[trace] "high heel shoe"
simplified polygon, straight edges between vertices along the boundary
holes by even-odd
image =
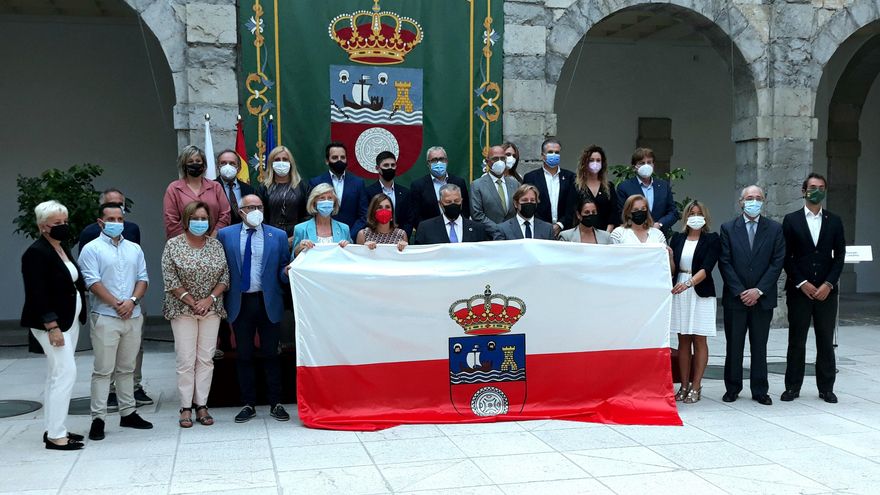
[[[687,385],[682,384],[678,391],[675,395],[675,400],[678,402],[683,401],[685,397],[686,397],[690,390],[690,385],[685,386]]]
[[[684,403],[689,404],[693,404],[701,400],[701,392],[702,386],[698,389],[691,388],[683,400]]]
[[[54,450],[69,451],[82,449],[84,446],[84,444],[80,442],[68,439],[68,442],[65,444],[57,444],[48,439],[48,437],[44,440],[45,448],[49,450]]]

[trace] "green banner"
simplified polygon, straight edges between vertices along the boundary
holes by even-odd
[[[485,146],[501,143],[503,1],[499,0],[325,0],[316,3],[293,0],[245,0],[239,2],[239,26],[241,38],[241,106],[252,173],[260,171],[265,150],[266,131],[271,117],[276,134],[273,142],[290,147],[302,176],[309,177],[325,172],[324,147],[332,140],[345,142],[348,150],[348,170],[368,180],[376,178],[375,157],[380,151],[393,151],[398,158],[398,173],[405,184],[427,172],[425,154],[429,146],[443,146],[448,152],[450,173],[469,179],[480,176]]]

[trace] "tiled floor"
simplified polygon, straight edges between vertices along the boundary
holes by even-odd
[[[308,430],[294,420],[284,424],[268,418],[267,408],[260,408],[257,419],[245,424],[233,423],[234,409],[213,409],[217,425],[181,430],[176,423],[174,360],[170,352],[149,352],[145,359],[146,386],[158,403],[141,409],[141,414],[157,425],[152,431],[123,431],[112,416],[103,442],[90,442],[80,453],[46,452],[39,440],[43,429],[41,412],[0,421],[0,492],[23,494],[53,493],[126,494],[242,493],[363,494],[385,493],[526,494],[765,493],[769,494],[880,493],[880,326],[855,326],[841,328],[837,388],[840,404],[832,405],[819,400],[809,376],[798,401],[784,404],[777,399],[783,388],[782,375],[770,375],[773,407],[762,406],[745,398],[729,405],[719,401],[724,389],[720,381],[706,380],[702,402],[679,407],[684,427],[611,426],[559,421],[539,421],[474,425],[416,425],[366,433]],[[0,359],[0,398],[40,400],[46,362],[38,357]],[[79,376],[74,396],[88,395],[91,355],[83,352],[78,358]],[[786,331],[773,330],[769,347],[770,361],[784,361]],[[710,340],[711,364],[723,363],[723,335]],[[69,425],[73,431],[86,432],[90,421],[87,416],[72,416]]]

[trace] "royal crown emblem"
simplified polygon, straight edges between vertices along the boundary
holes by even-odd
[[[461,299],[454,302],[449,309],[449,317],[463,328],[467,335],[497,335],[510,332],[513,325],[517,323],[526,311],[526,305],[522,300],[516,297],[510,297],[500,294],[493,294],[489,285],[486,285],[484,293],[475,295],[468,299]]]
[[[401,16],[393,12],[380,11],[379,0],[374,0],[372,12],[363,10],[348,14],[342,14],[333,19],[328,26],[329,37],[348,53],[351,61],[372,65],[390,65],[402,63],[409,52],[423,40],[423,34],[420,25],[413,19]]]

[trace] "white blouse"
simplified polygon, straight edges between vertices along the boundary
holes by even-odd
[[[612,242],[615,244],[643,244],[636,234],[632,229],[622,226],[618,226],[612,231],[611,236]],[[644,244],[666,244],[666,239],[664,234],[658,229],[652,227],[648,229],[647,239]]]

